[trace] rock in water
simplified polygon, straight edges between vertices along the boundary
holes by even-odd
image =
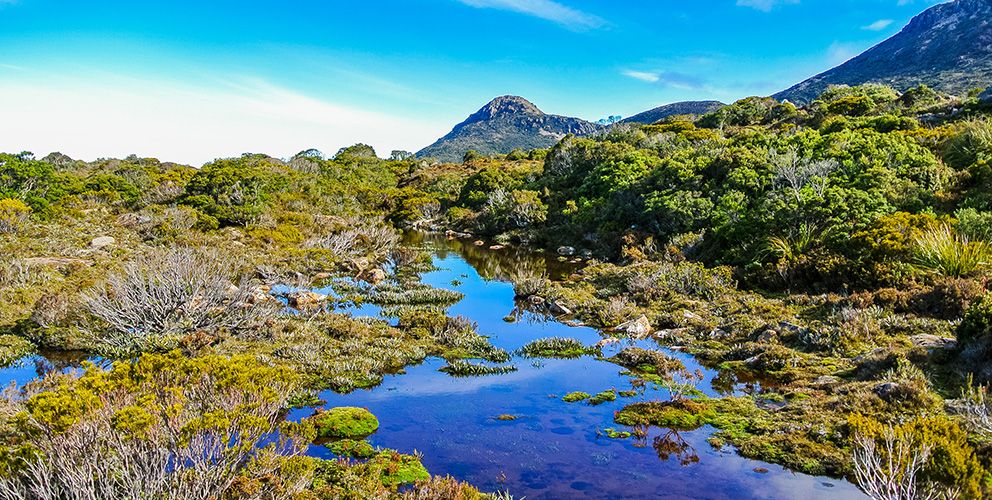
[[[633,337],[644,337],[648,335],[652,332],[652,327],[649,320],[645,315],[642,315],[636,319],[626,322],[616,327],[615,330],[619,332],[625,333]]]
[[[992,86],[988,87],[979,97],[979,101],[982,103],[992,105]]]

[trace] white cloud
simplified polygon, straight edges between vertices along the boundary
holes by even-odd
[[[837,65],[846,62],[860,54],[863,50],[860,46],[850,43],[835,42],[827,49],[827,59],[830,64]]]
[[[237,156],[245,152],[267,153],[279,157],[287,157],[312,146],[332,155],[340,147],[360,142],[371,144],[381,156],[394,149],[417,150],[443,134],[450,124],[432,123],[373,112],[322,100],[258,80],[241,80],[220,88],[205,89],[148,80],[128,80],[113,77],[87,80],[50,79],[50,83],[0,81],[0,109],[4,109],[4,120],[0,121],[0,151],[30,150],[40,156],[57,150],[75,158],[90,160],[100,157],[122,157],[132,153],[172,161],[200,165],[215,158]]]
[[[769,12],[778,5],[785,4],[798,4],[801,0],[737,0],[736,4],[737,6],[748,7],[765,12]]]
[[[653,72],[649,72],[630,70],[625,70],[621,72],[625,76],[642,81],[651,83],[655,83],[659,81],[661,77],[659,73]]]
[[[606,21],[601,18],[566,6],[552,0],[456,0],[466,5],[477,8],[488,8],[512,11],[550,21],[571,29],[579,30],[599,28],[605,25]]]
[[[880,31],[885,29],[889,27],[894,21],[890,19],[881,19],[870,24],[862,27],[862,29],[872,31]]]

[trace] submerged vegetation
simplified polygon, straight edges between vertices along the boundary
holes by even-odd
[[[711,444],[803,472],[848,477],[875,498],[906,497],[924,491],[965,498],[988,496],[992,453],[987,387],[992,381],[992,305],[987,288],[992,256],[992,134],[987,105],[916,88],[903,95],[881,86],[833,87],[807,107],[750,97],[702,117],[673,117],[651,125],[618,124],[590,137],[567,137],[549,150],[490,157],[470,156],[460,165],[413,159],[380,160],[367,145],[345,148],[329,159],[312,149],[285,160],[252,154],[213,162],[198,169],[136,156],[85,163],[55,153],[39,160],[29,153],[0,154],[0,363],[9,364],[35,351],[76,351],[120,360],[107,369],[89,365],[79,374],[53,373],[5,394],[0,415],[0,497],[62,498],[67,490],[98,499],[138,491],[144,496],[358,498],[385,496],[477,498],[481,493],[450,478],[431,478],[418,457],[376,448],[361,440],[379,427],[367,410],[336,407],[295,423],[283,419],[286,407],[321,406],[315,391],[368,388],[432,355],[448,361],[442,370],[454,376],[497,375],[515,370],[510,352],[493,346],[472,321],[446,312],[465,295],[420,282],[431,256],[399,236],[401,228],[448,231],[469,249],[517,244],[546,249],[545,262],[572,265],[554,274],[504,261],[479,270],[485,278],[512,279],[519,306],[508,318],[549,317],[600,327],[609,340],[650,341],[694,356],[719,372],[710,385],[723,397],[703,397],[702,376],[668,353],[639,344],[604,359],[621,367],[635,389],[651,383],[666,390],[670,399],[617,405],[611,437],[637,436],[646,425],[673,430],[654,444],[660,456],[693,457],[675,431],[712,426]],[[532,358],[603,356],[601,348],[564,337],[529,342],[518,354]],[[610,390],[596,394],[570,393],[563,401],[605,405],[638,392]],[[341,460],[324,461],[304,456],[319,435]],[[380,307],[383,319],[336,313],[336,307]]]

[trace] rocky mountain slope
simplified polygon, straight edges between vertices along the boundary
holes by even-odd
[[[703,115],[714,111],[727,105],[718,101],[684,101],[661,106],[624,119],[620,123],[628,123],[651,124],[672,116],[683,115]]]
[[[899,33],[844,64],[800,83],[774,96],[778,99],[787,99],[796,103],[808,103],[830,85],[839,84],[855,85],[869,82],[888,84],[900,90],[923,84],[945,92],[961,95],[974,88],[989,86],[992,82],[992,0],[957,0],[937,5],[918,15]]]
[[[517,148],[525,150],[551,147],[567,134],[583,135],[593,133],[602,127],[582,119],[547,114],[522,97],[512,96],[503,96],[495,99],[461,123],[455,126],[452,131],[433,144],[418,152],[416,156],[424,158],[430,157],[445,161],[456,162],[461,160],[467,151],[474,150],[484,155],[508,153]]]

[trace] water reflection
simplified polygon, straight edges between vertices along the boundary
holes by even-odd
[[[519,498],[701,498],[724,499],[757,498],[863,498],[850,483],[792,473],[780,467],[742,458],[728,450],[714,450],[706,440],[714,430],[707,427],[687,432],[645,427],[616,429],[633,433],[628,439],[612,439],[604,429],[618,427],[613,420],[614,412],[631,403],[669,399],[668,390],[655,384],[635,382],[618,366],[589,355],[576,359],[512,359],[519,371],[499,376],[454,379],[438,371],[446,362],[433,358],[386,379],[380,387],[344,395],[328,392],[320,394],[329,407],[345,405],[367,407],[380,418],[381,429],[369,439],[373,445],[423,453],[425,465],[435,474],[449,474],[488,490],[506,489]],[[515,259],[520,258],[527,271],[563,277],[576,269],[564,269],[555,257],[512,250],[490,250],[457,240],[408,234],[408,240],[434,248],[436,270],[422,276],[424,283],[461,292],[466,298],[450,307],[448,314],[469,317],[495,345],[513,352],[534,339],[557,336],[576,338],[589,346],[603,338],[593,327],[569,327],[515,303],[512,285],[504,281],[514,273]],[[685,353],[662,349],[668,355],[680,359],[690,371],[701,370],[700,391],[712,396],[745,392],[755,384],[707,368]],[[611,389],[636,392],[603,404],[565,403],[561,397],[576,390],[594,394]],[[628,346],[661,349],[650,341],[629,341],[605,346],[603,355],[608,358]],[[314,456],[333,457],[326,448],[314,446],[310,451]],[[290,418],[304,418],[313,410],[295,410]],[[753,472],[758,466],[769,469],[767,475]],[[499,415],[515,415],[512,421],[498,420]],[[518,320],[510,323],[503,320],[509,314]]]

